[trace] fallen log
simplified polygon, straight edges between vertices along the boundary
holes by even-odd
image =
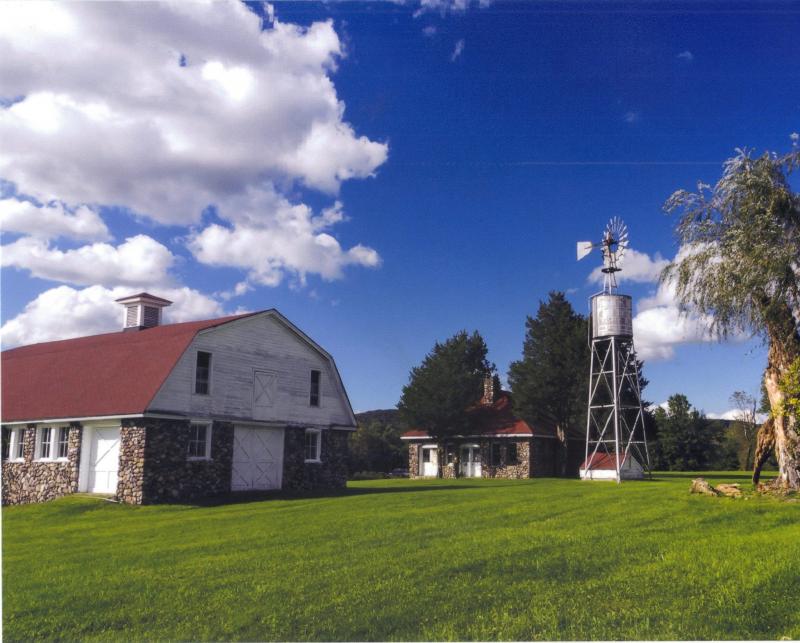
[[[703,477],[692,480],[690,493],[695,493],[716,496],[720,495],[715,488],[708,483]]]

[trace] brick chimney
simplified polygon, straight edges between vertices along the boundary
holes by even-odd
[[[494,383],[494,378],[492,374],[489,374],[485,376],[483,384],[483,395],[481,403],[485,405],[491,405],[495,402],[496,394]]]
[[[134,331],[157,326],[161,324],[162,316],[162,309],[172,304],[171,301],[143,292],[138,294],[125,297],[115,300],[125,307],[123,330],[128,331]]]

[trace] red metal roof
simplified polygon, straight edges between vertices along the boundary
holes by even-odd
[[[136,331],[118,332],[24,346],[4,351],[0,357],[2,365],[2,422],[138,414],[144,412],[166,378],[197,332],[255,314],[249,313],[210,320],[163,325]]]
[[[477,404],[466,411],[471,417],[471,427],[468,433],[472,436],[511,436],[515,435],[539,437],[557,437],[554,427],[533,427],[523,420],[514,415],[510,395],[507,391],[501,391],[493,404]],[[423,439],[429,437],[426,431],[414,429],[404,433],[401,437],[405,439]]]
[[[618,455],[602,452],[597,452],[591,455],[580,466],[581,469],[598,470],[612,470],[616,471],[616,464],[617,458],[620,458],[620,468],[624,465],[627,459],[622,453]]]

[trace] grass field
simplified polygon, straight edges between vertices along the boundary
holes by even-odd
[[[654,481],[622,484],[551,479],[515,481],[485,480],[427,481],[388,480],[351,483],[347,492],[329,497],[256,499],[219,506],[121,506],[90,497],[71,497],[43,505],[3,509],[3,632],[5,640],[78,639],[300,640],[585,639],[757,639],[800,638],[800,502],[767,498],[732,499],[691,496],[688,492],[690,474],[659,474]],[[742,474],[719,474],[718,480],[747,482]]]

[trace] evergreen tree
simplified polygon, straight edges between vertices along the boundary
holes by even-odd
[[[404,421],[410,426],[426,431],[439,445],[438,461],[441,475],[445,443],[451,436],[469,434],[467,409],[480,400],[484,378],[495,369],[487,360],[488,349],[482,336],[476,331],[471,334],[461,331],[443,343],[437,342],[431,352],[427,354],[422,363],[411,370],[408,384],[404,386],[398,408]]]
[[[585,429],[590,348],[587,343],[587,319],[575,312],[563,293],[555,291],[550,293],[547,302],[540,302],[536,318],[527,317],[522,359],[511,363],[508,376],[516,413],[532,425],[541,424],[554,426],[566,447],[566,434],[569,429]],[[562,465],[567,464],[564,457]]]

